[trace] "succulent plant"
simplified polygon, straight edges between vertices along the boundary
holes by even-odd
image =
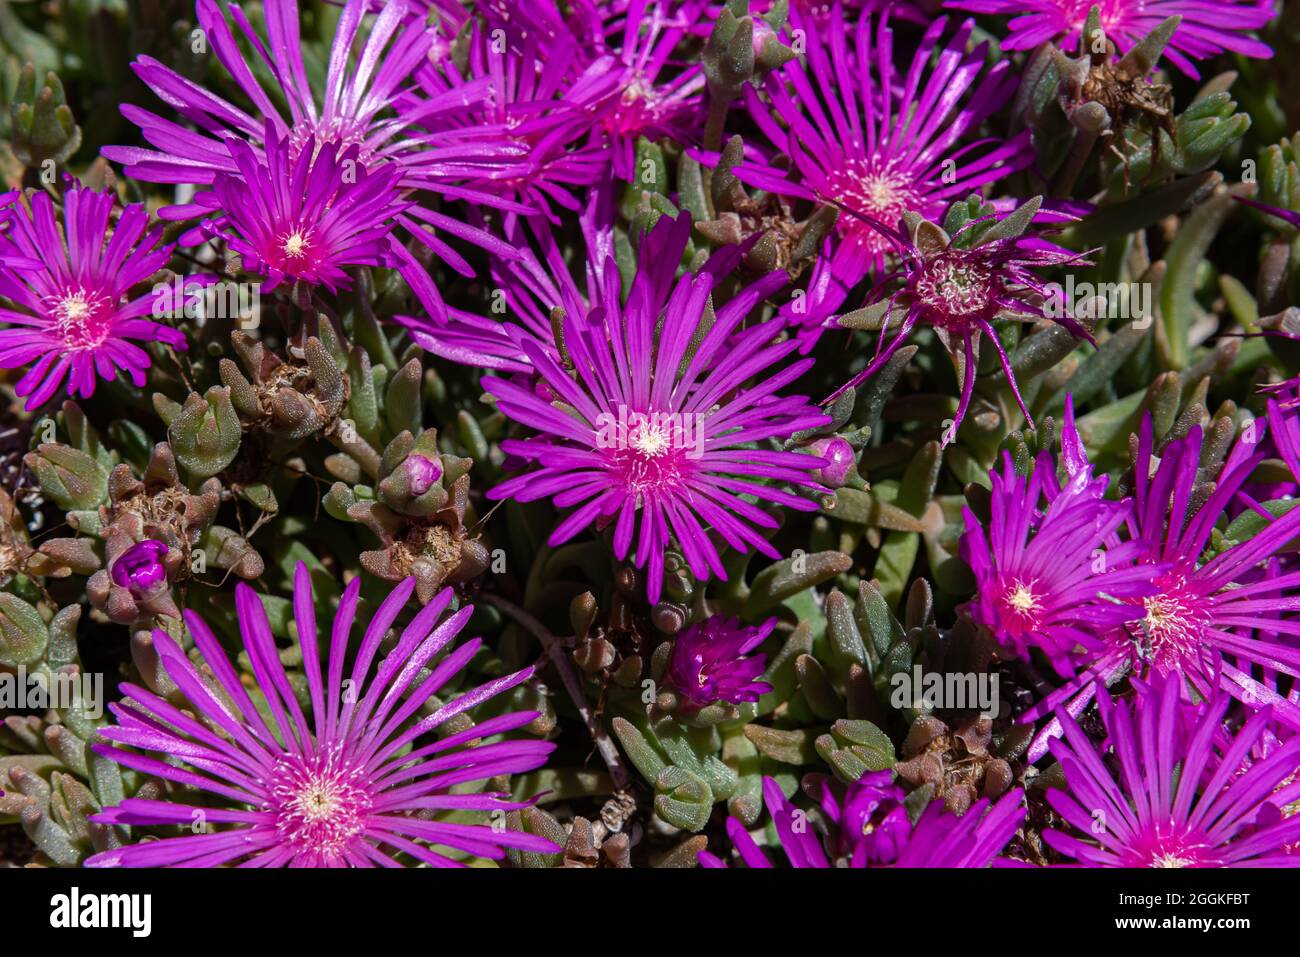
[[[364,525],[380,542],[380,548],[360,553],[361,566],[376,577],[398,582],[414,575],[418,599],[425,603],[446,584],[463,585],[487,571],[492,559],[488,547],[474,530],[475,520],[469,497],[472,460],[438,452],[437,431],[430,429],[415,437],[404,431],[387,445],[379,466],[376,486],[335,483],[323,499],[324,507],[336,518]]]
[[[37,861],[52,866],[78,865],[87,855],[121,846],[125,832],[90,819],[104,807],[117,802],[137,786],[136,776],[93,752],[89,746],[97,740],[97,729],[105,723],[102,680],[96,686],[95,676],[82,671],[77,650],[77,632],[82,609],[75,605],[63,607],[46,622],[37,608],[8,594],[0,594],[0,667],[18,670],[19,682],[9,686],[43,705],[36,714],[6,716],[0,737],[0,820],[18,821],[38,852]]]
[[[65,163],[81,147],[82,133],[75,120],[62,83],[54,72],[47,72],[38,88],[36,67],[28,62],[19,76],[15,93],[9,105],[11,146],[19,160],[31,167],[41,167],[47,160],[59,164]]]
[[[0,857],[35,866],[234,863],[559,868],[1286,863],[1300,838],[1300,654],[1294,646],[1300,516],[1300,179],[1290,86],[1300,45],[1294,14],[1248,0],[1083,5],[986,0],[567,3],[533,0],[423,4],[266,0],[261,4],[75,1],[0,5],[0,726]],[[1190,814],[1220,785],[1235,805],[1211,834]],[[1087,826],[1101,799],[1132,803],[1134,820]],[[1149,801],[1110,756],[1147,762]]]
[[[155,445],[142,476],[137,478],[128,462],[114,465],[104,481],[102,464],[87,452],[65,445],[43,444],[28,460],[50,498],[83,506],[69,511],[69,523],[80,535],[46,539],[38,550],[45,563],[63,574],[88,575],[87,595],[93,606],[118,623],[129,624],[157,615],[180,616],[171,588],[211,568],[228,570],[246,579],[261,576],[264,566],[261,556],[238,533],[214,523],[223,499],[223,486],[217,478],[207,478],[195,494],[181,481],[172,447],[166,442]],[[77,426],[84,444],[95,446],[99,439],[88,426]],[[81,410],[69,402],[64,409],[65,421],[82,422]]]

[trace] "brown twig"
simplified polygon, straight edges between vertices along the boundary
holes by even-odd
[[[508,615],[537,638],[554,665],[567,692],[589,732],[610,773],[616,791],[626,791],[630,785],[630,777],[616,746],[590,707],[578,677],[565,653],[562,641],[551,633],[538,619],[517,605],[497,595],[485,593],[478,597]]]

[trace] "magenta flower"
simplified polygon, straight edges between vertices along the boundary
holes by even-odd
[[[1203,435],[1199,427],[1165,449],[1154,469],[1150,419],[1141,430],[1135,467],[1135,511],[1127,534],[1153,543],[1144,559],[1151,564],[1167,563],[1168,570],[1156,578],[1157,591],[1140,602],[1145,613],[1140,632],[1124,650],[1134,664],[1145,664],[1161,674],[1176,672],[1186,675],[1203,698],[1214,694],[1214,664],[1223,666],[1223,689],[1239,695],[1258,684],[1246,674],[1252,664],[1300,677],[1300,653],[1275,635],[1271,641],[1252,636],[1255,631],[1300,635],[1300,626],[1273,619],[1268,613],[1292,609],[1298,599],[1285,597],[1300,583],[1300,571],[1275,576],[1258,574],[1266,562],[1300,532],[1300,512],[1292,510],[1279,517],[1258,508],[1264,527],[1252,537],[1226,548],[1207,561],[1203,560],[1215,525],[1264,455],[1257,448],[1265,437],[1266,419],[1255,420],[1239,440],[1222,467],[1210,497],[1195,511],[1188,504],[1199,465]]]
[[[1052,740],[1051,751],[1063,769],[1069,792],[1052,788],[1047,791],[1048,802],[1083,839],[1051,828],[1043,832],[1049,846],[1085,865],[1107,867],[1300,867],[1300,857],[1286,846],[1300,840],[1300,814],[1284,818],[1270,798],[1294,775],[1300,759],[1300,738],[1294,737],[1261,760],[1248,762],[1249,753],[1263,734],[1271,716],[1267,708],[1256,713],[1221,747],[1216,747],[1231,698],[1220,694],[1194,709],[1186,705],[1177,675],[1170,674],[1141,686],[1133,713],[1125,701],[1113,702],[1104,690],[1098,694],[1100,713],[1115,760],[1088,738],[1069,714],[1060,715],[1065,740]]]
[[[1112,680],[1130,670],[1149,681],[1170,674],[1181,675],[1197,696],[1206,700],[1222,690],[1253,708],[1270,704],[1278,722],[1300,730],[1300,710],[1253,677],[1257,668],[1300,678],[1300,652],[1293,643],[1300,624],[1281,615],[1300,606],[1295,590],[1300,583],[1300,572],[1277,562],[1283,547],[1300,533],[1300,508],[1276,516],[1245,494],[1242,487],[1265,456],[1259,450],[1265,438],[1266,420],[1256,418],[1229,453],[1206,500],[1193,505],[1203,439],[1200,427],[1167,445],[1155,466],[1150,416],[1143,423],[1137,447],[1133,512],[1107,545],[1112,549],[1120,541],[1144,543],[1136,560],[1150,570],[1152,590],[1146,595],[1121,599],[1134,605],[1140,616],[1102,634],[1102,648],[1090,642],[1075,661],[1078,675],[1020,716],[1022,721],[1036,720],[1061,706],[1072,715],[1080,714],[1096,691],[1096,679]],[[1234,502],[1241,502],[1258,515],[1260,529],[1241,541],[1210,544],[1216,525]],[[1033,761],[1045,751],[1047,739],[1060,734],[1060,721],[1050,720],[1029,752]]]
[[[137,75],[162,99],[199,128],[199,132],[127,103],[121,110],[154,149],[119,146],[102,149],[105,158],[124,164],[128,175],[151,182],[214,185],[220,175],[243,178],[239,157],[247,152],[269,165],[268,151],[287,150],[291,162],[331,144],[335,157],[350,156],[373,175],[387,179],[395,165],[398,185],[518,212],[523,208],[465,184],[518,162],[517,151],[500,142],[492,129],[458,123],[467,110],[488,95],[486,81],[424,95],[409,79],[430,57],[437,34],[414,17],[403,0],[386,3],[374,19],[357,56],[352,53],[367,17],[368,0],[346,0],[333,40],[323,92],[313,90],[303,61],[298,0],[268,0],[264,5],[266,36],[259,35],[238,4],[228,4],[229,17],[215,0],[197,0],[196,12],[205,40],[254,109],[251,115],[145,55],[132,64]],[[470,265],[443,239],[442,232],[507,257],[513,252],[498,239],[425,204],[407,204],[402,225],[450,267],[472,277]],[[426,308],[438,316],[446,312],[433,281],[411,269],[406,274]],[[164,215],[173,220],[200,212],[192,207],[171,207]],[[236,30],[261,61],[251,67],[245,60]],[[287,101],[288,117],[275,105]],[[392,115],[399,100],[403,107],[399,116]]]
[[[962,509],[965,529],[958,548],[976,577],[976,594],[968,605],[972,618],[987,630],[1010,655],[1027,658],[1031,649],[1040,650],[1061,676],[1074,676],[1077,657],[1084,648],[1098,654],[1105,646],[1098,636],[1142,617],[1141,607],[1132,601],[1154,591],[1150,565],[1134,566],[1134,560],[1146,550],[1145,542],[1122,542],[1107,550],[1104,545],[1131,513],[1131,502],[1107,502],[1101,498],[1108,479],[1090,480],[1090,471],[1071,476],[1064,489],[1057,486],[1055,464],[1049,452],[1041,452],[1029,477],[1017,475],[1010,454],[1005,452],[1002,472],[992,471],[991,514],[987,530],[969,508]],[[1072,405],[1067,396],[1064,431],[1066,445],[1077,442]]]
[[[866,772],[854,783],[846,787],[823,775],[807,775],[804,780],[804,790],[818,802],[827,821],[833,827],[825,846],[832,857],[843,860],[851,867],[893,864],[908,845],[913,829],[904,804],[905,792],[894,782],[891,771]]]
[[[947,20],[941,17],[929,27],[909,64],[895,64],[889,15],[862,17],[855,25],[846,25],[843,7],[835,2],[827,25],[795,15],[794,24],[806,32],[807,55],[775,72],[763,87],[766,99],[747,86],[745,102],[750,114],[770,142],[793,159],[793,173],[748,159],[733,171],[743,182],[761,188],[854,211],[893,229],[908,210],[934,219],[953,201],[1030,164],[1034,155],[1027,130],[1006,143],[988,138],[961,144],[1010,99],[1018,81],[1007,60],[985,70],[986,43],[966,52],[974,24],[968,20],[940,47]],[[842,212],[835,228],[838,236],[831,258],[829,287],[818,294],[818,315],[833,313],[852,287],[872,271],[878,272],[893,250],[889,240],[865,220]]]
[[[976,802],[961,817],[945,812],[942,801],[931,801],[913,827],[907,828],[907,817],[897,813],[901,790],[886,787],[880,775],[868,775],[851,787],[841,805],[827,786],[819,789],[827,816],[838,827],[827,843],[833,848],[850,846],[849,865],[855,867],[886,866],[912,868],[981,868],[989,866],[1008,844],[1025,816],[1022,790],[1013,789],[991,806],[987,799]],[[822,839],[808,823],[805,814],[788,803],[775,779],[763,778],[764,803],[772,817],[783,850],[792,868],[829,868],[833,866]],[[770,868],[774,865],[736,818],[727,818],[726,830],[739,857],[750,868]],[[706,850],[698,854],[700,866],[716,868],[727,866],[721,859]],[[848,826],[858,826],[867,840],[842,835]]]
[[[1229,50],[1253,58],[1271,58],[1273,49],[1248,34],[1266,25],[1275,16],[1275,0],[1076,0],[947,0],[945,6],[970,12],[1012,16],[1009,35],[1002,43],[1003,48],[1031,50],[1053,39],[1070,48],[1077,42],[1093,6],[1099,7],[1102,30],[1124,54],[1171,16],[1183,18],[1164,53],[1165,57],[1194,79],[1200,76],[1192,61],[1207,59]]]
[[[570,373],[540,344],[528,338],[521,343],[549,395],[499,377],[482,381],[506,417],[539,433],[535,438],[502,442],[504,452],[538,465],[490,490],[489,498],[528,501],[550,498],[558,508],[574,508],[549,536],[551,546],[562,544],[593,524],[613,526],[613,550],[621,561],[634,551],[633,565],[647,569],[648,597],[655,603],[661,594],[664,552],[675,539],[696,578],[727,578],[721,558],[706,526],[731,548],[781,557],[759,529],[776,529],[779,521],[748,499],[804,511],[815,511],[817,503],[777,487],[784,483],[821,490],[808,474],[825,463],[819,457],[767,446],[831,421],[803,397],[778,395],[810,367],[811,359],[780,365],[797,345],[793,340],[775,341],[779,319],[741,329],[741,322],[759,300],[785,282],[784,273],[769,275],[720,307],[707,334],[692,348],[716,277],[707,271],[672,279],[692,226],[688,213],[664,218],[641,240],[641,267],[623,306],[618,295],[617,266],[606,258],[601,287],[610,294],[588,315],[565,315],[562,337],[574,371]]]
[[[441,812],[497,812],[528,806],[501,794],[457,787],[501,775],[523,773],[541,766],[554,745],[538,740],[492,739],[530,723],[536,712],[508,713],[440,738],[438,732],[449,720],[530,679],[531,667],[465,691],[446,690],[482,646],[479,638],[453,645],[473,609],[469,605],[444,618],[453,593],[448,588],[413,616],[367,682],[377,651],[408,602],[415,583],[412,577],[396,587],[377,608],[353,657],[348,653],[362,579],[354,577],[345,590],[332,626],[325,672],[318,651],[316,620],[309,571],[300,562],[295,573],[294,610],[310,708],[310,722],[285,671],[261,599],[242,582],[235,593],[241,634],[266,711],[259,709],[212,630],[190,611],[185,619],[201,660],[198,666],[165,631],[152,635],[162,664],[187,701],[185,710],[139,686],[123,684],[124,702],[110,706],[118,722],[102,729],[94,751],[126,767],[205,795],[204,805],[131,797],[93,817],[101,824],[140,827],[184,826],[184,833],[111,850],[89,858],[86,866],[400,866],[396,855],[435,867],[461,866],[457,855],[501,859],[507,847],[547,853],[559,850],[552,842],[525,833],[440,819]],[[419,714],[436,693],[447,699],[424,717]]]
[[[771,634],[777,621],[774,617],[758,627],[744,627],[738,620],[714,616],[679,633],[675,640],[667,671],[670,683],[690,705],[699,708],[718,702],[733,704],[755,701],[773,689],[771,685],[758,679],[765,670],[766,654],[751,655]]]
[[[231,138],[227,143],[238,172],[216,174],[211,189],[200,192],[190,206],[170,208],[168,218],[189,219],[196,214],[212,216],[181,240],[193,244],[217,236],[239,255],[245,270],[265,276],[267,292],[288,281],[324,286],[331,291],[350,288],[352,282],[345,269],[358,265],[398,267],[416,290],[437,301],[438,295],[426,273],[401,246],[392,233],[394,223],[409,223],[404,215],[413,205],[400,200],[397,185],[401,170],[390,164],[367,170],[359,161],[356,145],[340,150],[335,143],[319,143],[294,155],[287,138],[276,139],[269,129],[264,161],[246,143]]]
[[[1037,197],[995,223],[992,216],[968,220],[950,235],[941,228],[908,210],[896,232],[889,232],[876,220],[866,224],[892,243],[901,258],[896,270],[879,283],[872,295],[881,318],[875,351],[868,364],[830,397],[834,398],[874,376],[907,341],[917,325],[929,325],[950,352],[960,356],[961,393],[951,429],[945,431],[944,446],[955,439],[973,396],[980,343],[986,342],[993,347],[1019,409],[1031,428],[1034,423],[1021,395],[1011,362],[993,322],[1007,320],[1026,323],[1050,318],[1077,338],[1093,342],[1091,334],[1073,318],[1050,286],[1034,270],[1079,261],[1079,255],[1025,231],[1041,207]]]
[[[173,245],[161,245],[162,227],[147,230],[148,216],[144,204],[128,205],[114,221],[115,194],[74,186],[64,192],[62,222],[58,224],[51,196],[39,191],[13,209],[6,232],[0,235],[0,293],[13,307],[0,307],[0,320],[8,325],[0,330],[0,369],[33,365],[14,387],[18,396],[27,398],[26,409],[35,410],[65,388],[69,396],[90,397],[95,391],[97,379],[112,380],[119,371],[125,371],[136,387],[144,387],[151,357],[138,343],[159,342],[180,350],[187,346],[183,332],[144,317],[171,311],[170,293],[164,302],[150,292],[128,299],[130,289],[150,278],[169,262]]]
[[[167,581],[167,571],[163,561],[169,547],[163,542],[148,538],[131,546],[117,558],[110,570],[111,579],[117,585],[128,590],[136,597],[152,594]]]
[[[422,188],[437,189],[440,181],[454,179],[467,158],[458,136],[438,140],[427,128],[464,110],[468,100],[483,97],[483,88],[443,100],[431,98],[410,105],[410,119],[394,118],[387,110],[398,96],[413,97],[409,77],[429,56],[435,40],[435,32],[411,16],[412,9],[401,0],[383,4],[356,56],[352,52],[366,20],[368,0],[346,0],[332,44],[323,94],[312,89],[303,59],[298,0],[265,0],[266,36],[259,35],[239,5],[229,4],[229,19],[217,0],[196,0],[196,14],[206,42],[255,111],[251,115],[146,55],[131,65],[142,81],[162,100],[200,128],[198,132],[129,103],[120,107],[124,116],[138,126],[152,149],[119,146],[105,147],[102,155],[125,166],[129,176],[152,182],[210,184],[218,172],[237,173],[237,167],[224,142],[231,137],[244,141],[259,155],[267,144],[266,129],[277,139],[288,138],[294,157],[308,143],[334,143],[340,152],[352,146],[366,166],[390,160],[407,169],[419,161],[420,173],[407,172]],[[255,53],[260,62],[246,63],[240,37]],[[447,164],[446,177],[428,175],[439,164]],[[421,139],[414,138],[409,124],[417,124]],[[287,118],[276,104],[287,102]]]

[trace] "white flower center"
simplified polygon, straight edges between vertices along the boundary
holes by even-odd
[[[1026,613],[1040,609],[1039,601],[1030,589],[1024,583],[1016,581],[1007,598],[1008,603],[1019,612]]]
[[[671,435],[668,429],[661,425],[653,424],[642,424],[632,432],[628,439],[629,445],[635,450],[648,457],[659,457],[670,450],[672,444]]]
[[[296,231],[283,242],[282,248],[285,255],[292,257],[299,257],[303,255],[308,245],[308,241],[300,231]]]
[[[111,323],[112,312],[109,301],[106,297],[79,288],[68,290],[61,296],[54,299],[51,305],[55,329],[69,350],[82,350],[99,346],[106,339]]]
[[[1151,662],[1163,673],[1178,667],[1184,661],[1197,653],[1202,644],[1205,625],[1204,616],[1195,603],[1194,597],[1186,593],[1177,581],[1168,581],[1160,593],[1141,599],[1145,614],[1131,629],[1141,634],[1135,634],[1138,655]]]
[[[57,308],[60,318],[69,321],[83,320],[89,313],[91,307],[84,292],[78,291],[77,293],[63,300]]]
[[[299,851],[335,855],[364,830],[372,802],[369,785],[360,768],[342,763],[332,752],[309,759],[286,758],[275,769],[271,791],[276,815],[276,826],[282,840]]]
[[[993,293],[993,277],[987,268],[979,263],[945,255],[928,264],[916,282],[916,294],[929,309],[931,321],[941,321],[945,319],[956,322],[989,309]]]
[[[306,821],[318,821],[330,818],[338,811],[342,804],[340,792],[328,783],[323,781],[315,781],[303,789],[290,803]]]

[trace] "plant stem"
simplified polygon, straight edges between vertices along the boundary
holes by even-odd
[[[537,638],[552,661],[568,694],[589,732],[611,775],[616,791],[624,791],[629,788],[630,778],[617,747],[606,732],[601,722],[591,709],[578,677],[564,651],[562,642],[547,629],[538,619],[510,601],[499,596],[485,593],[479,596],[486,602],[508,615]]]

